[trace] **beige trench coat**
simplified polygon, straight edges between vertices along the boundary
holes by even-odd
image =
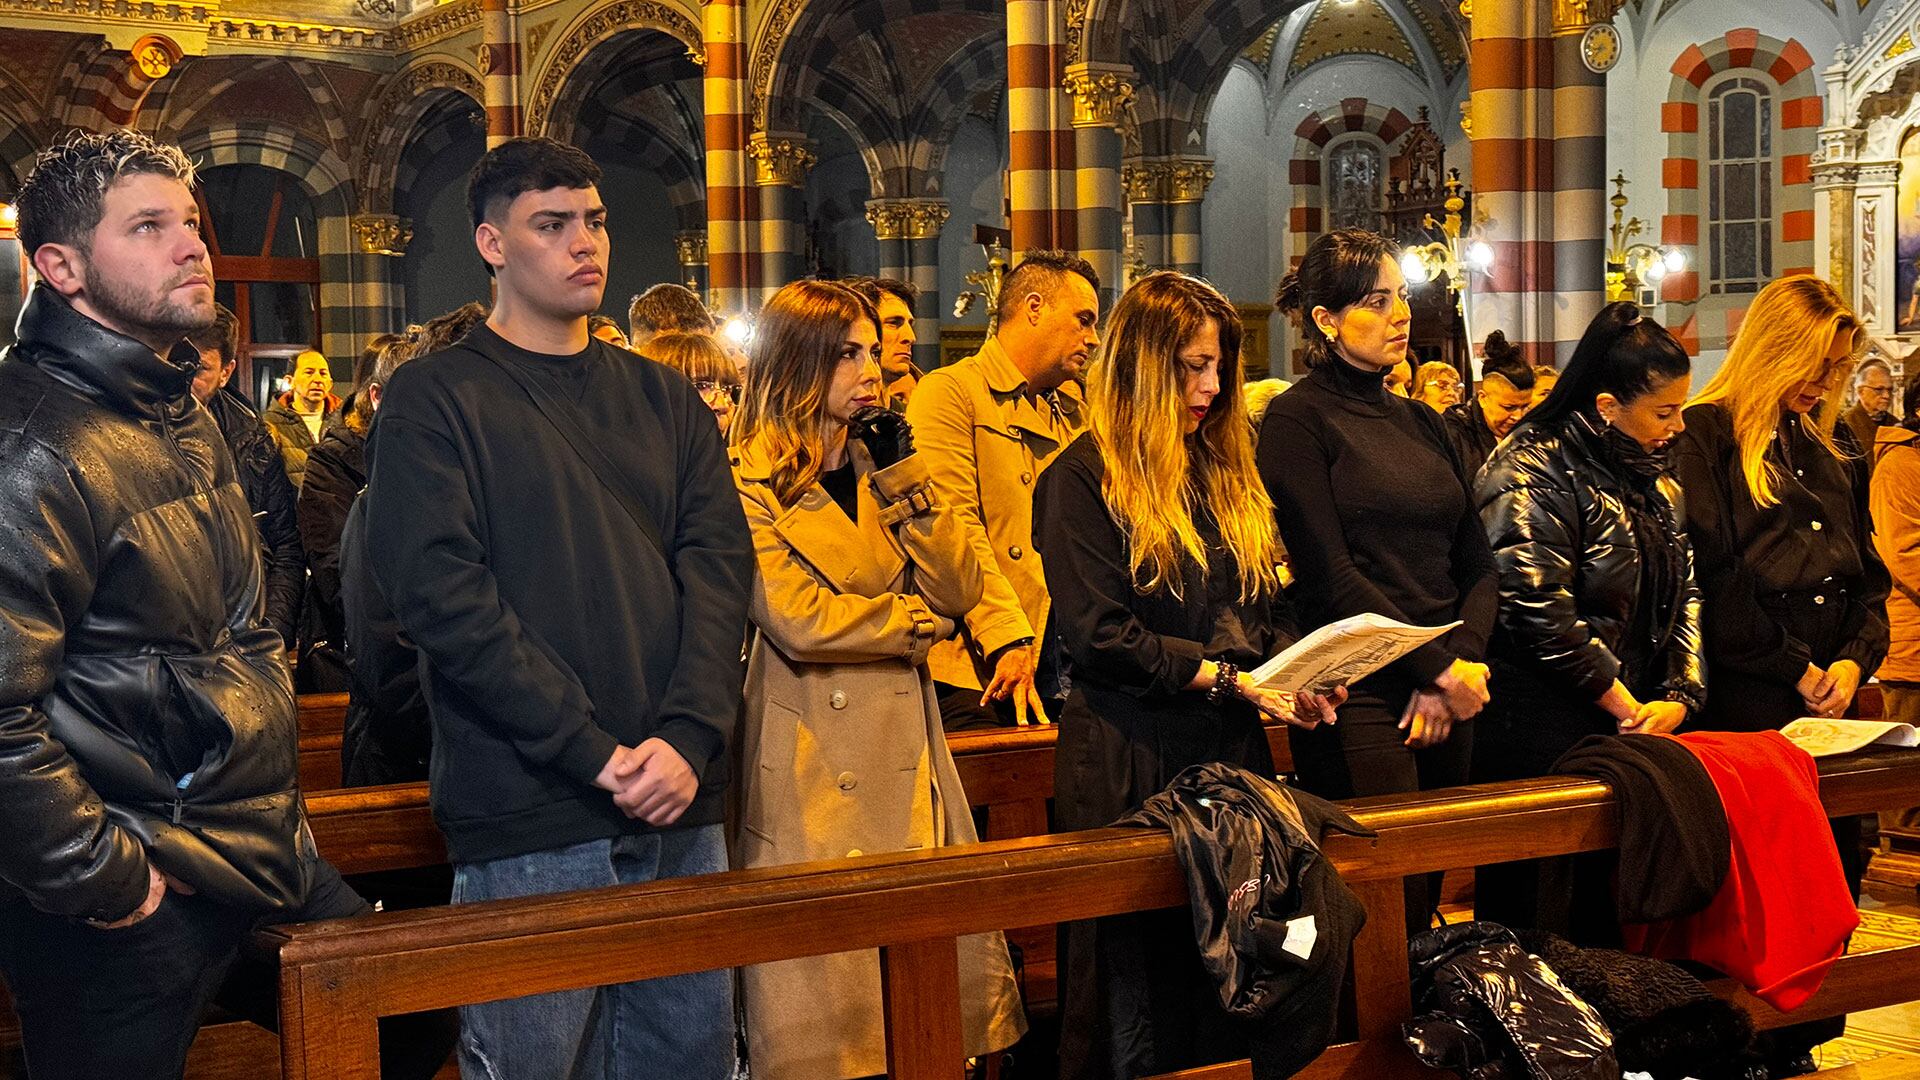
[[[924,664],[927,652],[981,596],[980,573],[951,515],[931,503],[924,462],[916,455],[878,473],[858,443],[852,447],[859,484],[859,525],[848,518],[818,483],[788,507],[775,500],[767,460],[751,446],[740,449],[734,471],[755,543],[759,570],[750,608],[753,623],[731,836],[736,867],[750,868],[975,842],[971,814],[943,735],[937,703]],[[760,965],[741,972],[751,1073],[755,1080],[837,1080],[886,1072],[885,1039],[878,954],[870,951]],[[994,933],[960,940],[961,997],[968,1054],[981,1054],[1012,1045],[1026,1025],[1003,936]]]
[[[934,680],[980,690],[992,677],[986,659],[1011,641],[1040,637],[1051,606],[1041,559],[1033,544],[1033,495],[1039,476],[1085,427],[1078,385],[1070,382],[1057,390],[1053,403],[1027,395],[1025,378],[995,339],[989,338],[978,354],[928,373],[918,384],[906,410],[939,501],[954,512],[983,570],[983,600],[965,616],[961,634],[935,644],[927,664]]]

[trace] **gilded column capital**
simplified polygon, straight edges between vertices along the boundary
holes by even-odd
[[[1105,63],[1085,62],[1068,66],[1063,86],[1073,98],[1072,126],[1076,128],[1097,127],[1120,127],[1124,122],[1125,113],[1134,98],[1136,75],[1131,66]]]
[[[360,214],[350,220],[358,251],[363,254],[392,257],[402,256],[412,237],[411,221],[393,215],[377,214]]]
[[[879,199],[867,201],[865,216],[874,228],[877,239],[884,241],[929,239],[938,237],[950,214],[948,204],[942,200],[910,199]]]
[[[683,230],[675,233],[673,237],[678,264],[682,266],[706,265],[709,261],[707,232],[703,230]]]
[[[748,153],[755,165],[755,183],[759,186],[804,187],[808,171],[818,160],[804,134],[788,132],[755,132],[749,138]]]
[[[1130,202],[1157,203],[1188,203],[1201,201],[1215,176],[1214,164],[1210,159],[1198,158],[1138,159],[1122,166],[1122,185]]]
[[[1552,34],[1557,37],[1584,34],[1589,27],[1600,24],[1610,23],[1623,5],[1625,0],[1553,0],[1553,15]]]

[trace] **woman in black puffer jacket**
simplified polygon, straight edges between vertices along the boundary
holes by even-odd
[[[1690,362],[1684,350],[1666,330],[1624,301],[1606,306],[1590,325],[1553,392],[1494,453],[1478,481],[1475,498],[1499,570],[1500,610],[1490,647],[1494,701],[1478,720],[1472,778],[1489,781],[1546,775],[1559,756],[1588,734],[1669,733],[1703,706],[1706,688],[1700,629],[1701,602],[1683,522],[1678,486],[1666,469],[1666,447],[1684,427],[1680,414],[1690,389]],[[1495,908],[1480,915],[1531,925],[1530,873],[1505,882],[1485,868],[1477,895]]]

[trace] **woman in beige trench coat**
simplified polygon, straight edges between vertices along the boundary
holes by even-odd
[[[932,502],[925,466],[914,456],[907,422],[878,405],[877,320],[869,304],[842,285],[803,280],[780,289],[762,314],[742,412],[736,424],[735,477],[755,540],[759,573],[751,603],[752,636],[730,833],[737,867],[759,867],[974,842],[977,836],[944,735],[924,657],[981,595],[981,575],[955,520]],[[751,1074],[757,1080],[841,1080],[886,1072],[885,1035],[877,952],[869,951],[759,965],[741,973]],[[969,1055],[1003,1049],[1019,1038],[1025,1026],[1003,936],[990,933],[960,940],[963,1023]]]

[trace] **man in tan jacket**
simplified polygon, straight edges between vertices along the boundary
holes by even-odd
[[[909,402],[907,413],[939,501],[955,511],[984,574],[984,594],[955,638],[936,644],[927,659],[948,729],[1003,723],[1009,709],[1017,723],[1048,722],[1041,685],[1036,680],[1050,606],[1041,559],[1032,544],[1033,489],[1040,474],[1079,434],[1084,424],[1078,380],[1098,345],[1098,276],[1085,260],[1057,251],[1031,251],[1003,280],[994,334],[976,355],[925,375]]]

